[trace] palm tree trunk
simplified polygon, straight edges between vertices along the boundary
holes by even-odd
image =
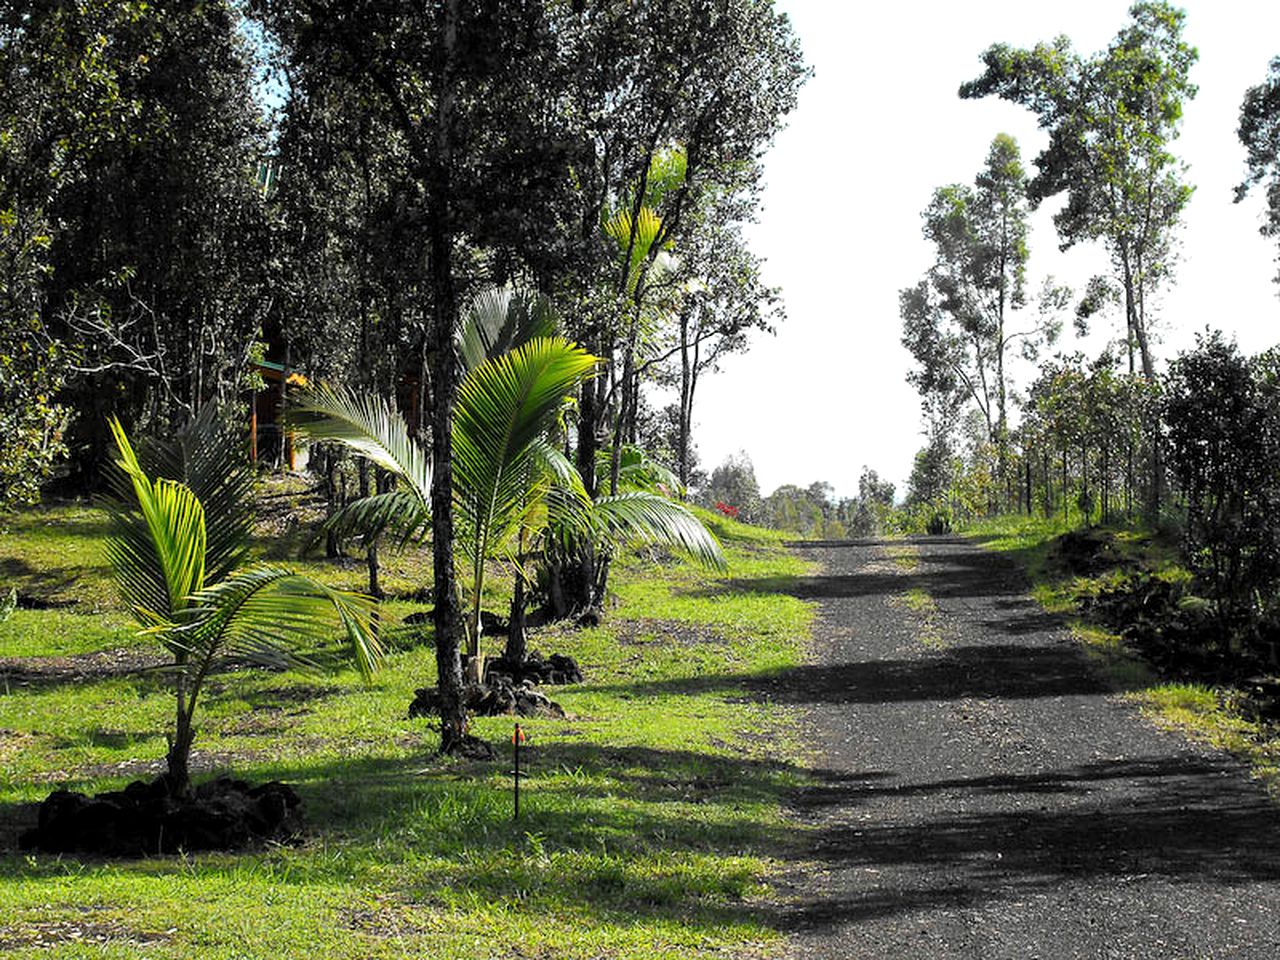
[[[515,584],[511,602],[507,640],[503,658],[510,664],[521,663],[527,658],[526,601],[525,579],[522,572],[517,568],[515,575]]]
[[[191,792],[191,783],[189,765],[191,749],[194,737],[194,730],[192,724],[192,711],[194,707],[194,696],[188,697],[184,679],[180,677],[176,694],[176,718],[174,735],[170,740],[166,757],[167,775],[171,795],[179,797],[188,796]]]

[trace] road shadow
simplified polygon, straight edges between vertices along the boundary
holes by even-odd
[[[606,685],[601,688],[637,696],[657,696],[673,693],[696,693],[721,690],[727,693],[745,690],[775,702],[800,705],[817,705],[1000,698],[1019,699],[1105,694],[1110,688],[1095,676],[1076,649],[1064,643],[1030,648],[1013,644],[988,644],[950,647],[919,659],[880,659],[849,663],[809,664],[765,674],[711,674],[687,678]]]
[[[782,908],[778,923],[794,932],[851,924],[919,911],[971,907],[999,900],[1019,900],[1074,880],[1110,879],[1118,883],[1155,876],[1178,882],[1207,882],[1227,890],[1238,884],[1280,881],[1280,833],[1276,808],[1259,789],[1241,789],[1238,765],[1228,760],[1190,760],[1185,755],[1108,761],[1026,775],[1000,775],[905,785],[878,778],[822,784],[797,796],[797,809],[812,816],[825,806],[853,807],[883,796],[941,795],[956,812],[975,798],[999,795],[1006,810],[936,815],[916,822],[863,820],[822,828],[812,833],[807,855],[837,870],[903,870],[918,883],[893,890],[854,884],[847,894],[828,894]],[[1045,802],[1050,795],[1066,796],[1065,800]]]

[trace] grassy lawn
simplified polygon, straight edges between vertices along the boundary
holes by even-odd
[[[752,903],[791,831],[781,801],[802,776],[791,714],[762,700],[752,679],[797,664],[812,614],[808,606],[780,591],[806,568],[773,535],[709,515],[730,556],[731,570],[722,576],[643,551],[630,552],[614,565],[616,605],[600,628],[579,631],[549,626],[532,637],[532,648],[578,657],[588,682],[549,691],[569,717],[522,721],[530,740],[520,822],[512,823],[510,760],[483,764],[437,759],[430,723],[405,719],[414,688],[434,683],[434,651],[406,629],[394,637],[388,663],[368,687],[350,670],[316,673],[245,670],[217,676],[197,717],[196,770],[230,770],[250,780],[285,779],[304,796],[309,828],[303,844],[248,853],[105,862],[15,852],[14,827],[30,804],[58,786],[97,792],[158,771],[172,707],[162,676],[136,668],[150,653],[117,610],[101,556],[102,518],[93,508],[65,507],[6,518],[0,532],[0,586],[15,584],[27,605],[0,627],[0,664],[17,679],[0,696],[0,953],[14,957],[636,958],[767,955],[779,937]],[[408,597],[430,578],[422,555],[386,556],[386,624],[422,607]],[[294,565],[337,586],[364,585],[363,564],[308,561]],[[495,744],[510,742],[511,719],[479,719],[472,729]],[[263,552],[287,553],[282,540],[272,538]]]
[[[1143,570],[1162,578],[1184,579],[1190,576],[1177,562],[1177,545],[1142,528],[1109,528],[1112,564],[1090,576],[1072,574],[1055,561],[1053,546],[1056,538],[1071,529],[1059,518],[1048,520],[1013,515],[982,521],[964,532],[984,547],[1010,555],[1028,575],[1033,595],[1047,610],[1062,614],[1086,651],[1124,697],[1139,705],[1144,715],[1159,726],[1180,731],[1190,738],[1225,749],[1248,762],[1254,774],[1265,783],[1272,794],[1280,799],[1280,729],[1269,723],[1247,717],[1240,693],[1234,688],[1160,678],[1147,663],[1128,649],[1117,634],[1084,617],[1078,602],[1115,583],[1126,571]]]

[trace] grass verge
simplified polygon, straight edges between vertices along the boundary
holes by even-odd
[[[438,759],[427,723],[404,719],[414,688],[434,682],[434,650],[400,641],[371,686],[348,670],[322,674],[241,670],[216,676],[197,719],[196,766],[206,772],[229,769],[251,780],[286,779],[304,795],[310,828],[303,844],[248,853],[109,862],[17,853],[13,835],[34,802],[59,785],[96,792],[157,771],[172,703],[161,675],[132,668],[77,673],[83,657],[97,662],[138,644],[123,618],[108,612],[112,593],[100,560],[101,516],[78,507],[20,515],[0,537],[0,565],[25,598],[67,605],[19,611],[0,635],[0,668],[23,679],[0,698],[0,950],[14,957],[392,958],[667,958],[767,955],[779,939],[756,903],[773,860],[790,840],[781,802],[804,775],[792,715],[761,697],[759,680],[796,664],[811,618],[811,608],[783,592],[805,568],[773,535],[707,514],[726,546],[732,568],[722,577],[647,551],[628,552],[615,566],[616,604],[602,627],[580,631],[551,627],[534,636],[533,647],[576,656],[589,677],[585,684],[552,691],[569,716],[523,721],[530,740],[520,822],[513,822],[509,760],[487,765]],[[363,566],[310,561],[296,565],[336,585],[360,587]],[[473,730],[497,745],[510,741],[510,719],[480,719]],[[390,583],[423,569],[421,557],[387,557]],[[421,607],[403,596],[386,608],[387,623]]]

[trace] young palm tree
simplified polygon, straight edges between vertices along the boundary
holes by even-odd
[[[557,528],[591,538],[643,539],[681,547],[709,564],[723,566],[719,545],[700,523],[680,505],[650,492],[630,491],[592,503],[571,463],[546,437],[572,393],[599,361],[561,337],[537,335],[521,344],[518,337],[488,337],[486,350],[514,344],[507,352],[481,360],[479,349],[467,358],[470,367],[459,390],[454,423],[455,506],[459,536],[470,568],[467,583],[469,654],[478,654],[481,600],[487,560],[497,555],[514,563],[519,604],[523,593],[523,561],[534,537],[542,534],[551,515]],[[397,526],[405,540],[426,532],[429,478],[425,471],[425,452],[409,437],[403,420],[385,403],[358,396],[353,391],[320,386],[303,392],[293,406],[293,423],[314,438],[342,442],[402,478],[402,490],[356,501],[330,521],[365,533]]]
[[[334,619],[343,628],[360,672],[368,678],[381,653],[370,627],[372,599],[331,588],[281,567],[261,563],[237,570],[247,539],[246,509],[232,494],[247,489],[234,445],[215,440],[199,445],[198,455],[182,458],[193,474],[186,483],[171,479],[148,477],[118,420],[109,421],[120,455],[115,486],[118,497],[108,508],[112,530],[105,549],[122,597],[144,633],[156,639],[174,658],[169,670],[175,683],[176,717],[167,755],[169,787],[178,796],[191,792],[189,761],[194,734],[193,715],[206,678],[219,662],[230,657],[274,665],[306,661],[296,650],[303,642],[321,640],[331,635]],[[211,502],[224,503],[226,513],[208,512],[193,488],[207,488]]]
[[[553,484],[574,484],[577,475],[561,452],[546,440],[546,432],[578,383],[594,369],[597,360],[560,337],[537,337],[495,358],[483,360],[469,370],[460,387],[454,421],[455,508],[461,551],[470,569],[466,578],[468,654],[477,656],[480,631],[480,603],[484,585],[486,560],[496,555],[513,558],[513,541],[520,526],[527,525]],[[332,525],[368,534],[396,527],[404,542],[427,534],[429,515],[429,474],[425,449],[409,437],[404,420],[385,403],[322,385],[302,391],[293,406],[293,423],[313,438],[338,441],[371,458],[404,481],[396,491],[356,501],[331,518]]]

